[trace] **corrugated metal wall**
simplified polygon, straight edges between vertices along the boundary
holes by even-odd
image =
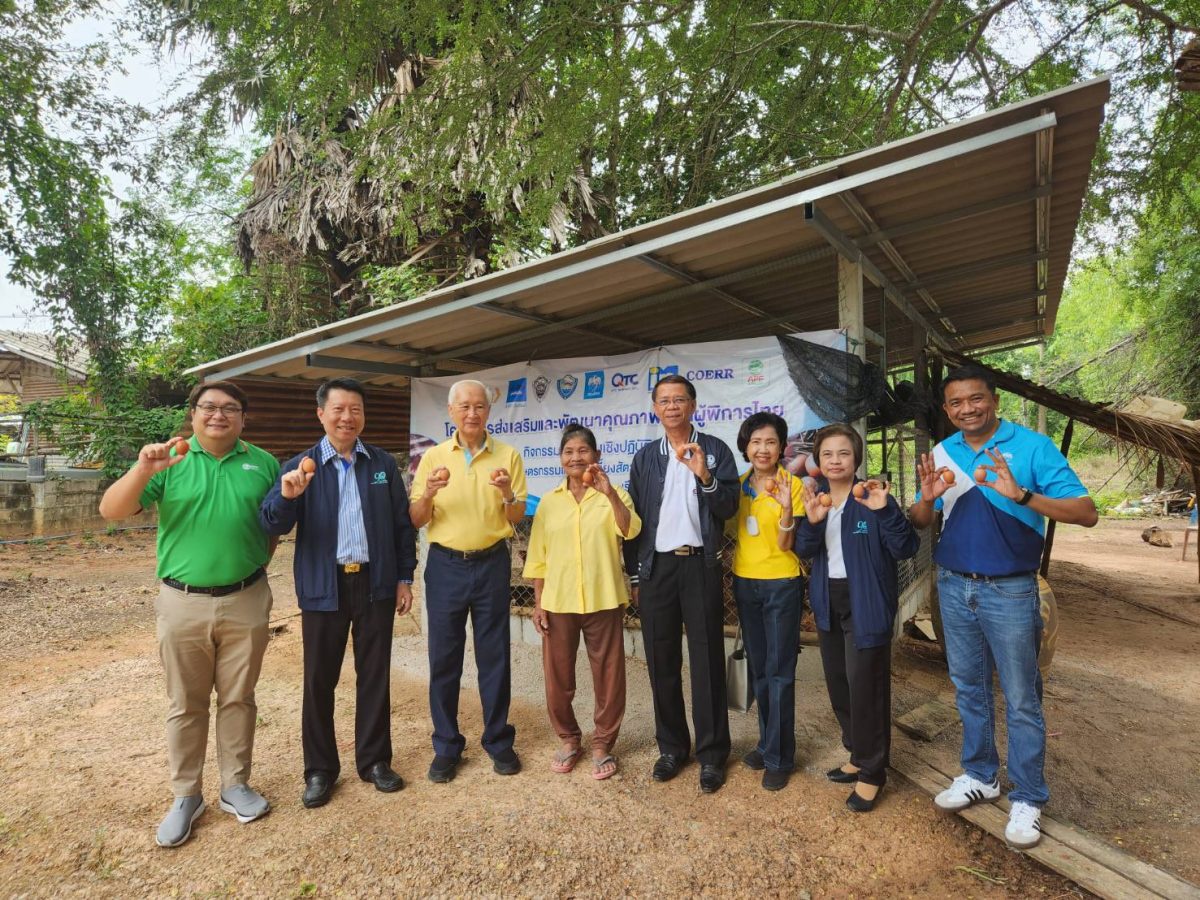
[[[280,459],[286,459],[315,444],[324,434],[316,415],[315,382],[272,379],[234,379],[250,398],[250,406],[243,437]],[[367,386],[367,423],[361,439],[394,453],[407,454],[409,445],[410,392],[407,386],[399,389]],[[185,433],[190,434],[190,425]]]

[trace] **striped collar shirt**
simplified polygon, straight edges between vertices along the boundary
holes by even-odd
[[[368,543],[362,506],[356,475],[356,463],[359,455],[369,458],[370,454],[361,440],[356,440],[352,462],[340,456],[326,436],[320,444],[320,457],[322,466],[332,462],[337,473],[339,489],[338,520],[338,537],[336,559],[338,564],[369,562]]]

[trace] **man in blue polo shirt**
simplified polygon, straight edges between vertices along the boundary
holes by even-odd
[[[298,524],[294,564],[295,586],[302,617],[304,684],[302,719],[305,788],[301,800],[307,809],[327,803],[341,768],[334,730],[334,697],[349,636],[352,632],[356,678],[355,757],[359,777],[387,794],[402,789],[403,780],[392,768],[390,677],[394,617],[411,608],[413,575],[416,563],[415,534],[409,515],[409,499],[395,460],[386,450],[359,440],[365,424],[365,388],[353,378],[334,378],[317,388],[317,413],[326,435],[319,443],[288,461],[260,508],[260,520],[267,533],[282,536]]]
[[[1042,625],[1037,574],[1043,549],[1045,516],[1066,524],[1094,526],[1098,518],[1093,501],[1061,453],[1047,437],[997,417],[998,399],[992,375],[981,367],[968,365],[951,371],[943,382],[943,409],[959,432],[940,443],[917,464],[922,487],[909,516],[918,529],[931,524],[938,509],[945,518],[934,558],[938,565],[938,590],[947,659],[963,726],[962,773],[934,801],[942,810],[958,810],[999,797],[999,759],[994,740],[993,669],[997,672],[1006,700],[1011,809],[1005,835],[1010,846],[1025,850],[1040,840],[1040,810],[1050,797],[1044,777],[1045,736],[1038,657]]]

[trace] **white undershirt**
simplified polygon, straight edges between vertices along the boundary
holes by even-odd
[[[824,538],[827,555],[829,578],[846,579],[847,574],[842,546],[842,532],[840,523],[848,498],[839,505],[831,508],[826,518],[826,526]]]
[[[669,452],[654,548],[659,552],[668,552],[683,546],[702,547],[703,541],[700,520],[696,478],[690,469],[675,457],[673,452]]]

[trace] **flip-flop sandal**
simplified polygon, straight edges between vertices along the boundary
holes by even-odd
[[[567,752],[560,750],[555,752],[554,756],[550,765],[551,771],[561,774],[569,774],[575,767],[582,752],[582,748],[575,748],[571,751]]]
[[[598,760],[593,759],[593,770],[592,777],[596,780],[605,780],[609,778],[617,772],[617,760],[611,753]],[[611,763],[611,769],[604,770]]]

